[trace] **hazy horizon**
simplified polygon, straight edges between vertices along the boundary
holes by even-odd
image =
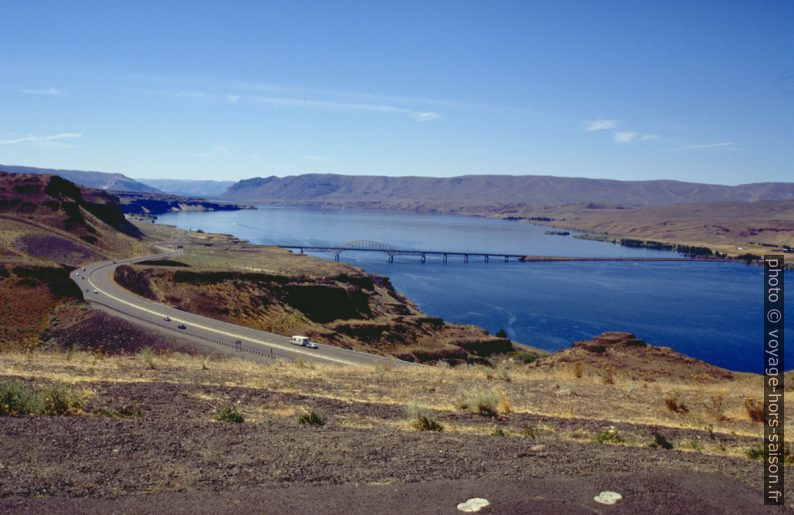
[[[9,2],[4,7],[4,57],[0,64],[0,120],[0,162],[35,167],[116,172],[140,179],[230,180],[309,173],[441,177],[498,174],[642,180],[667,179],[718,184],[785,181],[794,175],[794,39],[794,3],[779,1],[762,4],[662,2],[641,5],[630,2],[437,2],[379,6],[345,2],[325,5],[310,2],[222,5],[206,2],[99,4],[79,11],[57,2]]]

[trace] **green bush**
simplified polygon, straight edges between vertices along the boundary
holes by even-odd
[[[78,415],[84,406],[84,398],[80,391],[71,386],[60,383],[51,384],[38,389],[29,384],[19,380],[12,379],[0,381],[0,416],[48,415],[52,416],[61,415]]]
[[[527,364],[534,362],[538,357],[538,355],[534,353],[526,351],[517,351],[512,353],[512,357],[517,360]]]
[[[57,383],[45,387],[40,391],[42,406],[42,410],[43,414],[52,416],[61,415],[76,415],[83,409],[84,405],[83,395],[76,389],[68,385]]]
[[[238,410],[236,406],[232,405],[227,405],[217,411],[214,418],[218,421],[236,423],[244,423],[244,417]]]
[[[614,427],[611,428],[596,434],[593,439],[594,442],[604,444],[619,444],[624,442],[623,438],[622,438]]]
[[[0,416],[12,416],[17,417],[35,413],[40,411],[40,400],[35,391],[29,384],[23,381],[15,379],[5,379],[0,381]]]
[[[760,460],[764,458],[764,452],[763,448],[751,448],[746,451],[746,453],[747,457],[751,459],[758,459]]]
[[[304,413],[299,416],[298,419],[299,424],[306,425],[321,427],[326,424],[326,417],[316,412],[312,411],[310,412]]]

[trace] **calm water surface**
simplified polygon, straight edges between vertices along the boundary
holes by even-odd
[[[446,264],[430,256],[425,264],[415,257],[397,257],[395,263],[388,263],[385,253],[343,253],[341,259],[373,273],[390,276],[395,287],[412,299],[426,313],[454,322],[474,324],[494,332],[503,327],[512,339],[553,351],[608,330],[627,330],[654,344],[667,345],[681,352],[727,368],[757,372],[762,370],[763,300],[763,273],[760,268],[731,263],[586,262],[572,263],[504,263],[501,258],[492,258],[490,264],[471,257],[469,264],[451,256]],[[606,243],[543,234],[548,228],[524,223],[478,218],[348,209],[325,209],[263,206],[259,209],[230,212],[180,213],[162,215],[159,222],[186,228],[229,233],[255,243],[333,245],[352,240],[373,240],[399,248],[520,254],[612,257],[675,257],[669,252],[628,248]],[[786,312],[792,314],[793,293],[786,287]],[[792,363],[793,351],[786,352],[787,362]],[[789,285],[793,274],[786,272]]]

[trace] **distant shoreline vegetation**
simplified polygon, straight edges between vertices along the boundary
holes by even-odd
[[[668,243],[651,240],[645,240],[626,238],[611,237],[607,234],[601,234],[585,233],[572,236],[579,239],[605,242],[609,242],[627,247],[638,248],[676,252],[690,258],[710,258],[722,260],[740,261],[749,264],[760,264],[762,261],[762,257],[752,253],[747,253],[732,257],[704,246],[698,246]],[[794,263],[786,263],[785,269],[794,270]],[[792,248],[785,246],[783,252],[791,252]]]

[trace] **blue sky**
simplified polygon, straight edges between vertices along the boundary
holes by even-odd
[[[540,174],[625,179],[667,178],[727,184],[794,180],[794,1],[583,1],[219,2],[61,2],[5,0],[0,25],[0,163],[121,172],[133,177],[228,179],[313,172],[445,176],[478,173]]]

